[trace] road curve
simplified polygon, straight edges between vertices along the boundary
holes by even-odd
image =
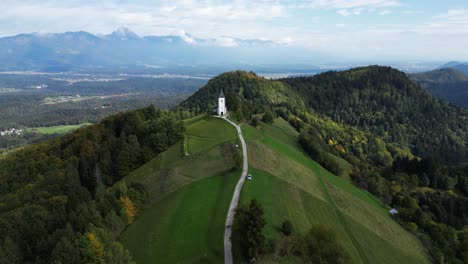
[[[236,124],[227,118],[223,117],[223,119],[227,121],[237,129],[238,135],[241,142],[243,155],[243,166],[242,173],[238,182],[235,189],[229,208],[227,215],[225,227],[224,240],[224,264],[233,264],[232,248],[231,237],[231,232],[235,211],[237,207],[241,190],[246,177],[248,172],[248,166],[247,149],[245,141],[242,135],[240,126]]]

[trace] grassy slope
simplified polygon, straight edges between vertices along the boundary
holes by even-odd
[[[126,231],[122,240],[125,246],[129,249],[137,263],[220,263],[223,258],[223,240],[225,219],[231,197],[240,172],[235,171],[228,174],[223,174],[201,180],[187,185],[168,195],[151,206]]]
[[[185,156],[183,149],[183,141],[175,145],[125,178],[126,182],[135,181],[144,183],[150,193],[152,203],[124,233],[122,241],[132,254],[137,263],[218,263],[223,261],[223,240],[225,219],[232,194],[241,171],[231,171],[234,164],[232,157],[233,152],[232,143],[237,142],[237,136],[233,127],[223,120],[213,118],[205,119],[200,119],[186,121],[189,156]]]
[[[30,128],[26,129],[26,132],[35,132],[43,134],[63,134],[77,129],[81,127],[86,125],[90,125],[90,123],[83,123],[85,124],[75,125],[65,125],[46,127],[40,127]]]
[[[243,132],[248,142],[249,154],[249,160],[254,177],[252,181],[248,181],[241,194],[241,203],[245,203],[254,198],[258,199],[265,209],[267,220],[266,234],[267,238],[277,239],[280,235],[277,229],[285,219],[289,219],[297,231],[304,232],[313,224],[325,224],[331,226],[337,233],[341,241],[355,263],[428,263],[425,252],[419,241],[390,218],[387,213],[388,208],[382,207],[372,195],[353,186],[347,179],[334,176],[303,154],[295,141],[295,133],[285,129],[284,120],[277,120],[273,126],[262,125],[260,131],[243,124]],[[265,262],[272,262],[271,255]],[[235,256],[239,259],[235,250]]]
[[[176,190],[181,186],[203,178],[219,174],[228,170],[233,167],[232,151],[231,144],[237,141],[237,136],[233,127],[223,120],[215,118],[201,119],[186,126],[186,130],[185,137],[188,138],[188,148],[190,155],[185,157],[184,151],[183,142],[174,145],[158,156],[133,172],[123,180],[127,182],[135,181],[144,183],[150,194],[151,200],[157,200],[168,193]]]

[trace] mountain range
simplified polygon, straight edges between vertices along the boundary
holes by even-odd
[[[451,61],[439,67],[438,69],[448,68],[452,68],[457,70],[465,74],[468,74],[468,62],[465,62]]]
[[[249,64],[254,63],[258,65],[266,63],[271,64],[305,62],[318,57],[313,54],[305,55],[301,50],[268,40],[252,39],[243,39],[228,37],[202,39],[184,32],[178,35],[158,36],[139,36],[128,28],[122,27],[107,35],[95,35],[82,31],[50,34],[32,33],[0,38],[0,60],[2,64],[0,70],[31,70],[54,71],[66,71],[84,68],[117,67],[145,67],[156,68],[168,66],[181,66],[188,65],[192,66],[213,64],[232,65]],[[282,58],[287,58],[287,62],[272,55],[276,54],[283,54]]]

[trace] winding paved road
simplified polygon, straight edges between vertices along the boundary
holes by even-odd
[[[225,259],[224,264],[232,264],[233,262],[232,250],[231,235],[231,228],[233,221],[234,216],[238,203],[241,190],[246,177],[248,172],[248,166],[247,149],[245,141],[242,135],[240,126],[236,124],[227,118],[223,117],[223,119],[227,121],[237,129],[238,135],[241,142],[243,155],[243,166],[242,173],[238,182],[235,189],[230,205],[226,220],[224,238],[224,255]]]

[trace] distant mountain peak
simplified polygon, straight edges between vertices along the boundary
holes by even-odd
[[[451,61],[447,63],[437,68],[437,69],[450,68],[463,64],[465,64],[465,63],[457,61]]]
[[[126,40],[139,39],[140,37],[135,33],[126,27],[122,26],[123,27],[120,27],[109,35],[107,36],[114,39]]]
[[[455,68],[442,68],[427,72],[412,74],[411,77],[415,80],[419,82],[424,84],[431,83],[454,83],[468,81],[468,76],[465,75],[460,71]]]

